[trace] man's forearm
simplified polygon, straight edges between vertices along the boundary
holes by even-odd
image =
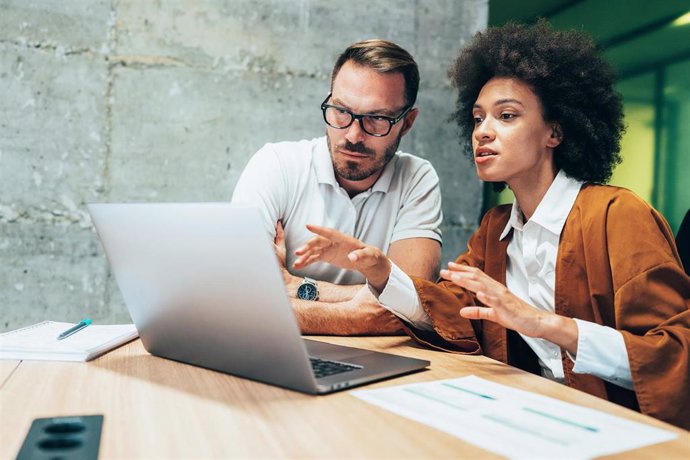
[[[330,303],[321,301],[307,301],[299,299],[291,299],[302,334],[321,335],[394,335],[403,333],[400,320],[387,310],[378,304],[370,304],[365,307],[355,305],[351,301]]]
[[[319,294],[319,301],[330,303],[344,302],[352,299],[364,286],[363,284],[349,285],[339,285],[317,279],[317,283]],[[289,296],[294,299],[297,297],[297,290],[303,278],[295,277],[287,286]]]
[[[361,284],[351,285],[339,285],[324,281],[318,281],[319,296],[319,300],[329,303],[335,303],[348,301],[354,298],[355,296],[365,285]]]

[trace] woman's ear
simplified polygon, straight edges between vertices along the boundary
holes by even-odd
[[[548,147],[553,148],[557,147],[563,141],[563,136],[561,128],[558,123],[552,123],[552,129],[551,134],[548,140],[547,145]]]

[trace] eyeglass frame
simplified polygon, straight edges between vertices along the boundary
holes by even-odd
[[[332,93],[329,93],[322,103],[321,108],[324,120],[327,125],[335,129],[348,129],[357,120],[362,130],[367,134],[374,137],[384,137],[389,135],[394,125],[401,121],[412,109],[414,105],[409,105],[403,108],[402,113],[396,117],[391,117],[383,115],[373,114],[356,114],[350,110],[344,107],[328,104],[325,103],[332,97]],[[365,117],[375,117],[383,119],[389,123],[388,130],[385,134],[374,134],[369,132],[364,126],[362,119]],[[351,117],[350,123],[345,126],[341,127],[334,126],[328,122],[326,115],[326,111],[328,108],[332,108],[340,110],[349,114]]]

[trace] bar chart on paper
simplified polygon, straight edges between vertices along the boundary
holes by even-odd
[[[545,458],[588,458],[625,451],[677,438],[675,433],[610,415],[601,412],[492,382],[475,376],[468,376],[463,378],[397,386],[379,389],[352,391],[355,396],[399,415],[412,419],[448,433],[480,447],[511,458],[532,458],[536,455]]]

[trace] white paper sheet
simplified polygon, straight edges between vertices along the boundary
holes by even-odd
[[[397,414],[436,428],[485,449],[510,458],[582,459],[617,453],[677,438],[675,433],[529,392],[502,385],[474,376],[463,378],[397,386],[380,389],[352,391],[353,395]]]
[[[90,325],[62,340],[58,340],[57,336],[74,325],[74,323],[45,321],[33,325],[0,334],[0,359],[23,360],[88,361],[109,351],[137,337],[138,333],[133,324],[115,325]]]

